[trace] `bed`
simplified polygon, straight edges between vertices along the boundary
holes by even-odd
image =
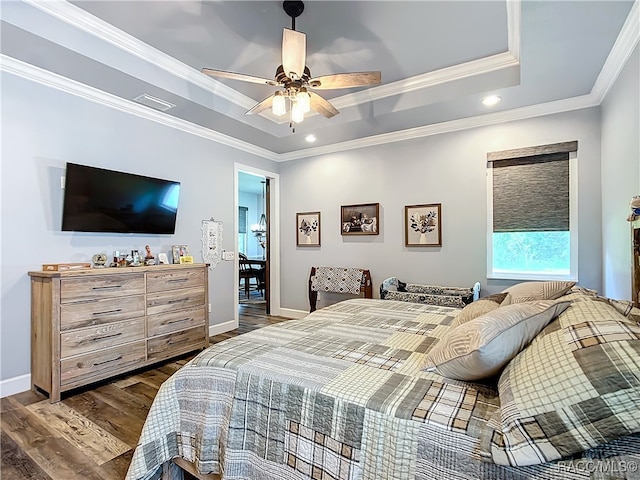
[[[530,299],[517,290],[461,308],[373,299],[351,299],[319,310],[302,319],[283,322],[218,343],[203,351],[163,384],[150,410],[126,479],[181,478],[181,470],[170,461],[190,466],[206,478],[278,480],[329,479],[417,479],[640,479],[640,330],[629,305],[600,298],[593,292],[575,288],[549,294],[546,283],[539,289],[543,298]],[[460,375],[458,364],[439,361],[436,350],[453,346],[452,334],[465,325],[487,324],[485,318],[533,308],[534,304],[553,319],[527,315],[499,334],[513,335],[514,326],[539,324],[533,338],[522,345],[490,377],[474,380],[451,379]],[[500,341],[499,357],[510,338],[493,336]],[[463,311],[469,319],[462,323]]]

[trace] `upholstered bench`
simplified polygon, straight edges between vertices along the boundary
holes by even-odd
[[[309,279],[309,290],[310,312],[316,311],[318,292],[329,292],[343,294],[358,294],[363,293],[365,298],[372,298],[372,283],[369,269],[355,268],[333,267],[311,267]]]
[[[401,301],[462,308],[466,305],[478,299],[481,287],[478,281],[471,287],[450,287],[431,285],[409,284],[402,282],[395,277],[389,277],[380,285],[380,298],[388,300],[397,300]]]

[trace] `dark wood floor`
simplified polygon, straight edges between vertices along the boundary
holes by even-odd
[[[47,397],[41,393],[25,392],[2,399],[0,412],[1,426],[1,453],[0,476],[1,480],[120,480],[124,478],[148,411],[160,385],[191,358],[193,354],[158,366],[153,369],[144,370],[65,395],[60,403],[50,404]],[[210,338],[213,343],[275,323],[289,319],[283,317],[265,316],[265,303],[240,304],[239,329]]]

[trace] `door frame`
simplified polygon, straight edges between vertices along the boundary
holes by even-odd
[[[241,163],[234,163],[234,250],[237,250],[238,240],[238,211],[239,203],[238,192],[239,182],[238,178],[240,172],[261,176],[269,180],[269,199],[267,203],[268,233],[268,248],[267,255],[269,267],[269,299],[269,309],[270,315],[280,315],[280,242],[279,227],[280,223],[279,216],[280,191],[279,174]],[[239,324],[239,297],[235,288],[234,303],[234,319],[236,328]],[[236,253],[234,264],[234,285],[239,285],[239,257]]]

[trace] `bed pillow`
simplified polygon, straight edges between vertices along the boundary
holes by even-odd
[[[510,294],[510,304],[541,300],[547,300],[556,299],[564,295],[574,286],[576,282],[570,281],[531,281],[520,283],[512,286],[502,291]]]
[[[450,328],[454,328],[460,325],[492,311],[499,307],[509,294],[507,293],[497,293],[482,298],[465,306],[459,313],[452,323]]]
[[[520,466],[550,462],[640,432],[640,377],[637,372],[640,361],[640,326],[620,312],[611,304],[589,296],[572,293],[570,307],[532,341],[530,345],[510,362],[499,377],[498,388],[501,407],[489,421],[480,438],[483,458],[498,464]]]
[[[428,352],[425,370],[434,371],[447,378],[461,380],[478,380],[495,375],[519,352],[554,318],[569,306],[570,300],[544,300],[543,301],[513,304],[499,308],[450,330],[448,334],[432,349]]]

